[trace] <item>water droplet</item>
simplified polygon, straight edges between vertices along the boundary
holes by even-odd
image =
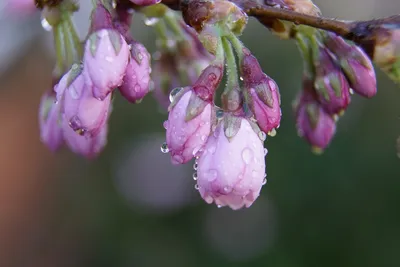
[[[258,133],[259,138],[263,141],[265,141],[266,140],[266,136],[265,132],[261,131]]]
[[[169,99],[171,103],[172,103],[175,97],[182,89],[181,87],[176,87],[178,88],[174,88],[171,92],[169,96]]]
[[[229,186],[225,186],[224,189],[225,192],[227,193],[231,191],[231,187]]]
[[[151,18],[146,18],[144,22],[146,24],[144,25],[150,26],[154,26],[157,22],[158,24],[159,18],[153,17]]]
[[[194,180],[197,180],[198,179],[198,175],[197,172],[194,172],[192,176]]]
[[[195,184],[194,188],[197,190],[199,190],[200,186],[197,184]]]
[[[198,164],[196,161],[193,166],[193,169],[196,171],[198,168]]]
[[[223,206],[221,205],[217,205],[218,208],[221,208]]]
[[[164,153],[168,153],[169,151],[169,150],[168,146],[166,142],[164,142],[161,146],[161,152]]]
[[[112,8],[115,9],[117,6],[117,1],[115,0],[113,0],[111,4],[112,4]]]
[[[354,94],[354,90],[350,88],[349,91],[352,96]]]
[[[51,31],[52,29],[52,27],[46,19],[47,18],[42,18],[41,23],[42,28],[47,31]]]
[[[201,138],[202,141],[205,141],[207,137],[204,135],[202,135]]]
[[[105,60],[110,63],[113,62],[114,58],[113,60],[113,57],[109,56],[107,56],[106,55]]]
[[[244,80],[242,76],[240,76],[240,80],[243,81]]]
[[[214,169],[210,169],[209,171],[205,173],[205,179],[206,177],[209,182],[210,182],[214,181],[217,177],[217,171]]]
[[[224,113],[225,112],[221,109],[217,109],[216,112],[216,117],[217,119],[221,119],[223,117]]]
[[[265,185],[267,183],[267,179],[265,178],[264,177],[262,184],[263,185]]]
[[[164,120],[163,127],[167,130],[169,125],[169,121],[167,119],[165,122]]]
[[[68,90],[71,97],[71,98],[76,99],[80,98],[79,97],[79,95],[77,91],[73,85],[69,87]]]
[[[272,129],[269,133],[268,131],[268,135],[272,137],[276,136],[277,133],[275,129]]]
[[[242,152],[242,158],[245,163],[245,164],[249,164],[253,158],[253,151],[250,149],[249,148],[245,148]]]
[[[139,92],[141,89],[141,88],[138,84],[134,86],[134,90],[135,92]]]
[[[268,153],[268,149],[266,148],[264,148],[264,155],[265,157]]]

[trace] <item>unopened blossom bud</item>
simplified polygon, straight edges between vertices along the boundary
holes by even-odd
[[[90,16],[90,26],[89,33],[93,33],[100,30],[105,29],[112,29],[114,28],[113,23],[112,16],[110,12],[108,10],[101,2],[102,1],[98,1]]]
[[[359,95],[370,98],[377,93],[377,85],[375,71],[371,61],[363,50],[356,45],[347,43],[344,39],[339,36],[333,34],[329,34],[325,42],[327,46],[337,58],[338,61],[349,83],[351,89],[352,89]]]
[[[318,152],[324,150],[330,143],[336,131],[336,124],[332,116],[328,114],[316,100],[316,96],[311,95],[314,93],[309,89],[313,86],[311,81],[305,81],[305,88],[301,93],[297,101],[298,101],[295,112],[296,114],[296,125],[299,135],[305,139],[309,144],[313,146],[314,150]]]
[[[86,42],[84,58],[83,62],[85,71],[84,74],[86,83],[93,85],[93,95],[99,99],[105,99],[109,93],[122,84],[128,62],[129,62],[130,52],[128,45],[120,33],[115,30],[102,29],[91,34]]]
[[[319,57],[315,64],[315,68],[316,72],[314,84],[316,91],[318,95],[318,99],[324,109],[330,114],[336,114],[340,113],[346,109],[351,99],[349,89],[349,85],[347,80],[341,70],[339,66],[336,65],[331,57],[328,53],[326,49],[320,49],[319,53]]]
[[[265,183],[265,164],[263,143],[256,134],[247,120],[243,118],[239,118],[239,129],[235,136],[228,139],[225,134],[224,127],[224,120],[221,121],[215,130],[214,134],[210,135],[204,148],[198,160],[197,179],[197,186],[202,198],[209,204],[213,202],[220,207],[227,206],[235,210],[245,207],[250,207],[259,195],[263,184]]]
[[[157,4],[161,2],[161,0],[129,0],[134,4],[140,6],[146,6],[153,5]]]
[[[125,76],[122,84],[119,88],[121,94],[129,101],[133,103],[142,100],[145,95],[149,92],[150,75],[151,71],[150,60],[150,55],[146,49],[142,44],[138,43],[131,43],[131,57],[127,67]]]
[[[169,113],[168,120],[165,124],[166,130],[166,141],[171,157],[172,164],[181,164],[186,163],[192,159],[203,147],[207,139],[210,134],[211,128],[212,113],[214,112],[213,103],[204,101],[196,95],[192,88],[186,87],[181,92],[175,105],[171,105],[172,107]],[[197,109],[191,109],[195,112],[188,114],[189,107],[190,103],[196,105]]]
[[[73,81],[71,81],[64,92],[63,107],[64,118],[71,128],[80,135],[97,135],[106,123],[111,103],[111,95],[109,95],[103,100],[99,100],[92,95],[92,88],[86,84],[83,73],[76,75]]]
[[[210,101],[213,99],[215,91],[220,83],[222,79],[224,70],[222,64],[212,64],[205,68],[202,72],[193,86],[194,91],[198,97],[205,101]]]
[[[66,143],[71,150],[75,153],[79,154],[88,158],[89,159],[93,159],[102,151],[105,146],[107,142],[108,125],[104,124],[96,135],[81,135],[72,129],[69,124],[66,118],[64,116],[62,125],[64,137]]]
[[[60,103],[56,101],[55,92],[48,92],[43,95],[40,103],[39,114],[40,137],[42,142],[52,151],[55,151],[60,148],[63,143],[63,136],[62,132],[61,125]]]
[[[249,106],[252,111],[259,126],[264,132],[273,134],[275,128],[279,127],[281,118],[280,95],[278,87],[274,80],[273,80],[264,73],[262,71],[257,59],[249,53],[245,52],[240,67],[245,87],[250,98]]]

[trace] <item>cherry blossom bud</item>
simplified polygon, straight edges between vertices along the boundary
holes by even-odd
[[[301,94],[298,98],[297,106],[295,110],[296,116],[296,125],[299,136],[303,137],[306,141],[312,145],[315,152],[320,152],[328,146],[334,136],[336,129],[336,124],[331,115],[329,115],[315,99],[316,97],[310,89],[312,86],[312,81],[304,81],[305,86]]]
[[[174,105],[171,104],[172,107],[169,113],[168,120],[165,124],[166,130],[166,141],[171,157],[172,164],[181,164],[186,163],[192,159],[203,147],[211,131],[211,122],[213,110],[213,103],[204,101],[197,96],[191,87],[187,87],[175,98],[179,98]],[[192,109],[188,112],[190,103],[196,105],[197,109]]]
[[[264,132],[272,134],[275,128],[279,127],[281,118],[280,97],[278,86],[272,79],[262,72],[262,70],[256,58],[248,52],[245,51],[243,59],[240,67],[245,87],[250,98],[249,105],[257,121],[258,125]]]
[[[62,125],[64,137],[65,141],[68,146],[73,152],[81,155],[91,159],[95,158],[103,149],[107,142],[108,125],[104,124],[96,135],[81,135],[72,129],[69,124],[67,118],[64,117]]]
[[[42,96],[40,104],[39,113],[40,137],[42,142],[53,152],[59,149],[63,143],[63,137],[60,120],[61,116],[60,111],[61,106],[59,102],[56,102],[55,92],[47,92]]]
[[[326,49],[320,49],[319,53],[319,57],[315,65],[316,75],[314,83],[315,88],[318,95],[318,99],[324,109],[330,114],[336,114],[340,113],[346,109],[351,100],[350,95],[348,82],[341,70],[339,66],[334,63],[331,57]]]
[[[83,62],[85,71],[84,74],[86,83],[93,86],[93,95],[99,99],[105,99],[109,93],[122,84],[129,59],[130,53],[128,45],[120,33],[114,30],[103,29],[91,34],[86,42],[84,58]]]
[[[161,2],[161,0],[129,0],[134,4],[140,6],[146,6],[153,5],[157,4]]]
[[[63,107],[64,117],[74,131],[81,135],[97,135],[106,123],[111,103],[111,94],[107,96],[104,100],[97,100],[92,94],[92,88],[85,83],[83,72],[83,73],[77,75],[75,79],[70,83],[64,93]]]
[[[329,34],[325,42],[327,46],[337,58],[340,65],[349,83],[350,87],[359,95],[370,98],[376,94],[377,90],[377,85],[374,67],[373,66],[370,60],[363,50],[357,46],[348,43],[342,38],[333,34]]]
[[[150,60],[150,55],[146,49],[142,44],[138,43],[131,43],[131,56],[122,85],[119,88],[121,94],[129,101],[134,103],[142,100],[145,95],[149,92],[150,75],[151,71]]]
[[[215,131],[208,139],[203,151],[198,159],[197,180],[197,187],[203,199],[210,204],[213,202],[220,207],[227,206],[235,210],[245,207],[250,207],[260,194],[261,187],[265,182],[265,164],[263,143],[256,134],[247,120],[243,118],[239,118],[239,129],[235,136],[227,139],[224,128],[224,120],[220,122]]]

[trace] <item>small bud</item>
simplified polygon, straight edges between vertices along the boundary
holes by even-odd
[[[238,117],[235,121],[239,122],[237,133],[229,139],[226,134],[225,120],[222,120],[217,127],[214,134],[210,135],[198,162],[197,177],[198,175],[197,184],[202,198],[209,204],[213,202],[219,206],[228,206],[232,209],[236,210],[244,207],[250,207],[258,197],[264,181],[265,173],[265,167],[264,150],[263,145],[258,136],[253,130],[250,124],[246,119]]]
[[[332,116],[327,113],[314,98],[310,90],[310,86],[312,86],[311,81],[305,81],[305,88],[299,96],[297,101],[298,103],[295,111],[296,115],[296,125],[299,135],[300,136],[307,140],[309,144],[321,151],[327,147],[331,141],[335,133],[336,129],[336,124]]]
[[[129,59],[130,53],[127,43],[117,31],[104,29],[91,34],[86,42],[84,58],[83,62],[85,71],[84,74],[86,83],[93,85],[93,94],[96,98],[105,99],[109,93],[122,84]]]
[[[223,65],[217,64],[213,64],[206,67],[202,72],[197,80],[193,86],[193,90],[195,94],[205,101],[213,101],[214,94],[220,83],[222,79],[224,70]]]
[[[338,59],[338,61],[343,71],[346,76],[350,86],[357,94],[370,98],[376,94],[377,90],[375,71],[373,66],[370,60],[363,50],[355,45],[349,44],[342,38],[333,34],[329,34],[325,42],[327,46]]]
[[[350,95],[348,82],[342,72],[339,66],[336,65],[326,49],[320,49],[319,54],[318,60],[315,65],[316,75],[314,83],[314,86],[318,95],[318,99],[324,109],[330,114],[336,114],[346,109],[351,100]]]
[[[184,90],[182,95],[177,102],[171,109],[169,113],[168,120],[166,123],[166,140],[171,156],[171,160],[173,164],[181,164],[186,163],[192,159],[203,147],[211,131],[211,121],[213,109],[213,104],[208,102],[203,102],[205,104],[201,110],[196,110],[197,116],[191,117],[188,121],[187,116],[187,110],[190,110],[189,105],[192,96],[201,100],[195,95],[191,87],[184,89]]]
[[[142,100],[145,95],[149,92],[150,75],[151,71],[150,60],[150,55],[146,49],[142,44],[138,43],[132,43],[131,46],[131,57],[128,65],[126,71],[124,78],[123,83],[119,88],[122,95],[129,101],[133,103]]]
[[[61,116],[60,111],[61,106],[59,102],[56,102],[56,98],[54,92],[48,92],[43,95],[41,99],[39,111],[39,115],[40,135],[41,141],[53,152],[59,149],[63,143],[63,136],[60,121]]]
[[[114,28],[112,19],[112,15],[110,13],[100,1],[96,3],[96,7],[93,10],[90,17],[90,26],[89,33],[93,33],[100,30],[105,29],[112,29]]]

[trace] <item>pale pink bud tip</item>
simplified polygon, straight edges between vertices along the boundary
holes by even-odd
[[[102,29],[91,34],[88,39],[85,46],[84,63],[84,70],[85,80],[88,85],[93,85],[93,94],[96,98],[103,99],[114,89],[122,84],[128,62],[129,62],[130,52],[128,45],[123,37],[117,31],[113,30]]]
[[[149,91],[150,75],[151,71],[150,60],[150,55],[146,49],[141,43],[136,43],[132,45],[131,56],[122,85],[119,88],[121,94],[129,101],[133,103],[141,100]]]
[[[211,103],[204,102],[195,95],[192,90],[188,90],[185,88],[182,95],[175,105],[174,105],[169,113],[168,120],[165,124],[166,130],[166,140],[171,156],[171,160],[173,164],[181,164],[186,163],[192,159],[203,147],[211,131],[211,115],[213,109]],[[201,108],[196,110],[195,116],[190,116],[193,114],[188,114],[188,107],[191,102],[202,102]]]
[[[265,164],[263,143],[254,131],[249,122],[245,119],[241,119],[240,128],[236,135],[228,140],[224,132],[224,124],[220,123],[213,134],[209,137],[203,151],[198,159],[197,182],[197,187],[203,199],[210,204],[213,202],[220,207],[227,206],[235,210],[245,207],[250,207],[259,195],[263,184],[265,184]]]
[[[51,151],[55,151],[60,148],[63,143],[63,136],[61,127],[60,122],[60,104],[56,100],[55,94],[49,93],[45,93],[42,97],[40,105],[39,114],[40,136],[41,140]]]

